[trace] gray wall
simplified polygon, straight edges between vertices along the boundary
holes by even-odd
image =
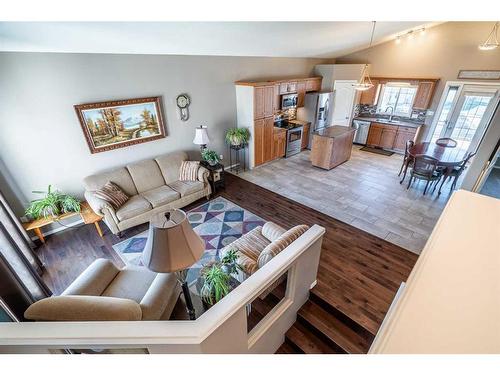
[[[22,206],[35,197],[30,191],[47,188],[48,183],[67,193],[82,196],[82,178],[95,172],[176,150],[187,150],[194,157],[199,157],[198,147],[192,144],[195,127],[202,124],[207,126],[212,141],[208,147],[228,156],[223,140],[225,130],[236,125],[236,109],[234,80],[269,78],[311,75],[315,64],[328,62],[327,60],[311,59],[226,57],[82,54],[28,53],[0,53],[0,159],[4,162],[3,173],[10,177],[0,182],[11,180],[18,187],[10,186],[11,190],[18,190],[15,195]],[[95,154],[90,153],[73,108],[73,104],[162,95],[165,119],[168,136],[164,139],[107,152]],[[191,95],[190,120],[186,123],[179,120],[174,97],[185,92]],[[18,203],[12,202],[15,208],[21,207]]]

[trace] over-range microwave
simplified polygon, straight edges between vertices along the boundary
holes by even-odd
[[[282,96],[281,105],[281,109],[284,110],[297,107],[298,95],[296,94],[288,94]]]

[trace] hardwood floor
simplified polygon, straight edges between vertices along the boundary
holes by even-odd
[[[401,282],[406,280],[417,259],[416,255],[398,246],[264,188],[228,173],[226,177],[226,190],[217,194],[266,219],[288,228],[298,224],[318,224],[326,228],[322,249],[317,285],[311,292],[310,299],[299,312],[297,321],[287,334],[285,344],[280,348],[279,353],[325,353],[355,353],[366,352],[384,317]],[[80,226],[49,236],[47,244],[39,247],[38,252],[48,268],[44,278],[55,294],[59,293],[95,259],[102,257],[111,259],[121,267],[122,262],[112,249],[112,245],[123,240],[111,234],[106,227],[104,239],[99,237],[92,226]],[[125,232],[126,238],[144,231],[148,225],[143,225]],[[202,201],[193,203],[192,207],[199,205]]]
[[[426,242],[450,195],[451,182],[445,184],[441,195],[429,193],[423,196],[424,182],[414,182],[411,188],[407,189],[408,176],[402,185],[398,174],[402,161],[402,155],[396,154],[389,156],[375,154],[359,150],[361,146],[353,145],[350,160],[329,171],[311,166],[310,151],[305,151],[291,157],[278,159],[260,167],[239,174],[240,177],[284,196],[381,238],[419,254]]]

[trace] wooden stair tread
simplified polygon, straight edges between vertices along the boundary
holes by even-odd
[[[354,354],[366,354],[372,341],[356,332],[343,322],[338,319],[320,306],[309,300],[308,300],[300,310],[298,314],[303,319],[321,333],[347,353]]]
[[[311,292],[321,299],[364,328],[373,335],[377,334],[378,329],[384,318],[385,314],[375,311],[367,305],[364,294],[360,294],[355,296],[348,294],[338,286],[334,287],[330,284],[326,286],[323,285],[323,281],[318,281],[318,283]],[[387,309],[390,307],[387,304]]]
[[[285,341],[278,349],[275,354],[304,354],[302,353],[298,352],[295,348],[286,341]]]
[[[303,326],[299,321],[296,321],[292,327],[288,330],[286,334],[286,338],[288,342],[295,346],[302,352],[306,354],[325,354],[342,353],[330,345],[312,332],[308,328]]]

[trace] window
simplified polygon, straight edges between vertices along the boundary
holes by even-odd
[[[413,104],[417,90],[417,86],[406,85],[394,83],[395,84],[387,84],[383,85],[380,96],[380,100],[377,112],[390,114],[390,107],[393,107],[393,115],[404,117],[410,117],[411,115]],[[389,106],[389,110],[387,110]]]

